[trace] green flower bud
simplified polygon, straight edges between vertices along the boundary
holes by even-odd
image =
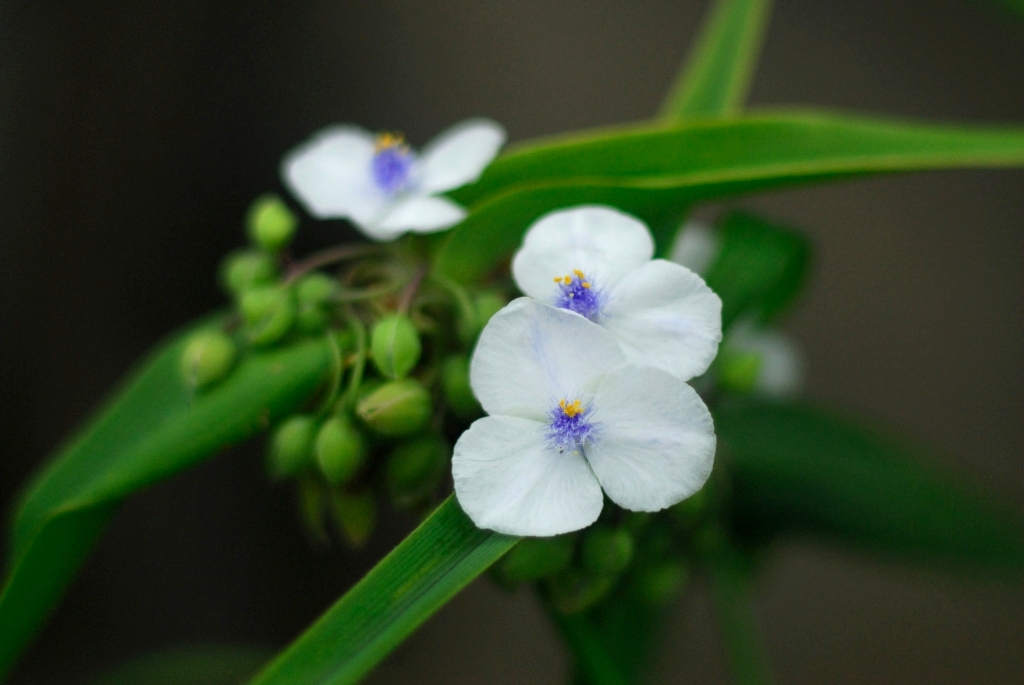
[[[331,504],[331,514],[338,529],[349,545],[354,548],[361,548],[369,539],[375,526],[377,507],[372,491],[367,490],[359,493],[336,492],[332,493]]]
[[[322,306],[330,303],[330,300],[336,296],[340,288],[337,280],[323,273],[315,272],[305,275],[296,282],[296,297],[300,306]]]
[[[329,541],[325,524],[327,494],[324,487],[316,478],[302,478],[299,482],[299,511],[300,517],[306,529],[313,541],[320,545],[327,545]]]
[[[307,306],[298,308],[296,316],[296,326],[298,330],[307,335],[317,335],[323,333],[327,328],[330,322],[329,314],[319,307],[313,307]]]
[[[222,285],[228,293],[237,296],[253,288],[270,285],[276,281],[278,276],[278,268],[274,259],[265,253],[253,251],[245,251],[229,254],[222,264],[220,272]]]
[[[340,417],[333,417],[324,422],[317,435],[314,449],[317,462],[324,477],[330,484],[337,486],[345,483],[353,477],[363,464],[366,451],[365,441],[362,435],[347,419]]]
[[[503,557],[497,567],[498,576],[508,584],[538,580],[551,576],[566,569],[572,561],[577,535],[572,534],[543,538],[524,538]]]
[[[276,429],[270,442],[267,458],[270,474],[277,479],[295,476],[313,464],[314,459],[313,450],[314,442],[317,432],[317,425],[313,416],[295,415],[282,422]]]
[[[483,412],[481,407],[474,395],[470,384],[469,361],[465,355],[454,355],[445,359],[441,367],[441,384],[444,398],[447,404],[458,418],[468,421],[480,416]]]
[[[386,383],[375,389],[358,402],[356,412],[360,419],[368,426],[380,434],[388,436],[404,436],[416,433],[423,429],[430,420],[432,409],[430,396],[426,388],[416,380],[406,379]]]
[[[641,599],[651,605],[662,605],[668,602],[677,595],[687,578],[686,567],[680,561],[666,561],[644,569],[637,578],[637,587]]]
[[[464,318],[458,321],[458,332],[461,340],[468,345],[473,342],[493,315],[499,311],[508,303],[507,299],[498,294],[491,292],[483,292],[473,296],[473,317],[468,320]]]
[[[582,560],[584,569],[595,576],[608,575],[613,576],[626,569],[633,557],[634,548],[633,537],[627,529],[611,529],[600,527],[594,527],[585,534],[582,550]]]
[[[384,475],[388,491],[397,507],[406,508],[415,504],[436,489],[447,470],[451,449],[443,439],[433,436],[425,436],[396,446],[388,458]]]
[[[371,354],[374,364],[381,374],[388,378],[403,378],[414,368],[420,357],[421,346],[418,334],[410,318],[403,314],[395,314],[376,322],[371,335]]]
[[[259,197],[251,206],[246,219],[246,223],[250,239],[253,243],[261,248],[270,252],[275,252],[286,246],[291,240],[296,229],[297,221],[296,217],[276,195],[268,194]]]
[[[549,594],[553,605],[561,614],[575,614],[583,611],[593,606],[602,600],[612,588],[614,581],[612,576],[590,576],[575,570],[569,570],[555,576],[548,581]]]
[[[762,357],[756,353],[739,352],[726,350],[722,350],[719,355],[717,364],[719,381],[724,388],[740,392],[748,393],[753,391],[757,383],[762,368]]]
[[[243,319],[247,325],[246,332],[251,343],[256,346],[266,346],[278,341],[289,331],[295,318],[295,308],[291,291],[283,287],[269,286],[249,290],[242,295],[240,306]]]
[[[180,363],[181,374],[186,384],[193,389],[202,389],[226,377],[234,364],[237,349],[231,338],[219,331],[203,331],[192,336],[185,346]]]

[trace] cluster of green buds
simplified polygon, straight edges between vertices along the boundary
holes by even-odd
[[[325,337],[335,360],[321,391],[300,411],[273,425],[267,448],[267,470],[273,479],[297,484],[301,514],[315,539],[327,541],[330,522],[342,540],[355,547],[363,545],[373,532],[379,503],[386,501],[396,509],[425,514],[449,490],[451,444],[471,421],[483,414],[469,383],[469,353],[485,323],[509,301],[501,289],[472,292],[428,275],[430,241],[413,239],[388,244],[339,246],[295,262],[287,252],[299,221],[277,196],[266,195],[256,199],[245,220],[251,247],[228,256],[221,269],[221,283],[234,302],[234,310],[221,327],[196,334],[187,344],[182,358],[182,375],[193,392],[205,392],[228,375],[241,356],[310,337]]]

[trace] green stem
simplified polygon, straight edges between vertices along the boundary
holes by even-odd
[[[726,549],[715,555],[710,561],[711,587],[734,680],[737,685],[770,685],[773,680],[766,652],[761,642],[757,621],[753,608],[753,594],[750,581],[751,575],[745,558],[736,549]]]
[[[585,615],[581,614],[567,616],[555,610],[545,596],[541,598],[551,618],[562,634],[566,644],[574,659],[574,670],[570,675],[569,685],[628,685],[628,680],[618,669],[610,657],[608,651],[602,643],[600,635]]]
[[[366,335],[366,328],[362,320],[350,313],[349,321],[354,334],[356,346],[356,358],[353,366],[348,388],[341,402],[345,410],[352,410],[355,406],[365,367],[367,352]]]

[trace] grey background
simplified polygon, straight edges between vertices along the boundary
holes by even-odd
[[[175,327],[222,303],[213,277],[219,257],[242,241],[241,216],[255,194],[278,187],[276,164],[282,153],[321,126],[340,120],[405,131],[414,144],[470,114],[492,116],[508,126],[512,139],[649,117],[669,84],[702,15],[705,2],[614,2],[455,2],[301,3],[235,2],[6,2],[0,5],[0,402],[0,502],[6,511],[20,483],[85,418],[138,355]],[[907,433],[935,449],[934,463],[953,468],[1024,506],[1024,172],[979,170],[872,179],[748,198],[741,203],[799,227],[815,241],[818,257],[809,292],[786,325],[806,350],[809,396]],[[411,521],[390,518],[367,555],[311,549],[297,524],[290,491],[265,482],[257,444],[238,448],[129,500],[11,683],[77,683],[131,656],[178,644],[239,641],[276,648],[292,638],[397,540]],[[1024,681],[1024,590],[871,559],[842,549],[780,544],[759,585],[758,610],[780,683],[1007,683]],[[780,0],[750,99],[754,105],[809,104],[953,120],[1024,122],[1024,26],[985,3]],[[444,609],[375,672],[373,683],[559,683],[567,666],[560,642],[528,594],[508,596],[479,581]],[[700,583],[679,604],[659,667],[659,683],[728,681],[710,603]],[[348,237],[341,225],[306,223],[306,246]]]

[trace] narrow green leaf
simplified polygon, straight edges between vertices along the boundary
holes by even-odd
[[[449,233],[436,258],[435,273],[466,284],[484,277],[516,249],[529,223],[550,210],[585,203],[606,203],[638,215],[652,226],[662,255],[667,250],[680,218],[692,202],[741,192],[866,174],[946,168],[1024,166],[1024,129],[927,126],[856,117],[803,113],[778,113],[717,122],[695,122],[672,128],[632,128],[537,143],[495,161],[479,182],[454,194],[472,209],[466,219]]]
[[[223,645],[176,648],[138,658],[92,681],[92,685],[241,685],[271,656],[263,650],[251,647]]]
[[[717,0],[713,5],[690,54],[659,113],[661,120],[670,121],[693,117],[730,115],[738,112],[746,95],[755,68],[770,14],[771,0]]]
[[[470,206],[490,196],[519,185],[589,184],[622,185],[650,188],[698,188],[704,197],[848,175],[962,167],[1007,167],[1024,165],[1024,128],[924,124],[860,116],[804,111],[772,111],[729,119],[689,121],[672,127],[630,126],[545,139],[517,147],[492,163],[477,182],[451,193],[460,203]]]
[[[512,547],[519,539],[478,529],[463,512],[452,495],[444,503],[301,636],[252,681],[253,685],[337,685],[357,682],[405,638],[460,590]]]
[[[790,304],[802,285],[809,265],[810,245],[802,236],[749,214],[734,212],[724,221],[720,229],[722,247],[706,276],[707,284],[723,299],[722,324],[726,328],[743,314],[754,316],[764,323]]]
[[[0,676],[8,670],[19,653],[45,619],[123,499],[131,493],[194,464],[224,446],[247,438],[297,406],[313,392],[330,366],[329,346],[319,340],[250,356],[239,365],[224,382],[193,398],[183,382],[178,368],[188,334],[167,342],[137,371],[99,416],[40,474],[27,491],[15,518],[10,569],[0,600]]]
[[[738,536],[760,540],[781,535],[799,535],[849,544],[864,549],[941,562],[968,569],[993,571],[1019,578],[1024,572],[1024,521],[1019,513],[1001,504],[998,499],[951,476],[940,476],[915,463],[903,449],[876,435],[805,407],[750,401],[724,402],[715,413],[715,423],[732,486],[731,520]]]

